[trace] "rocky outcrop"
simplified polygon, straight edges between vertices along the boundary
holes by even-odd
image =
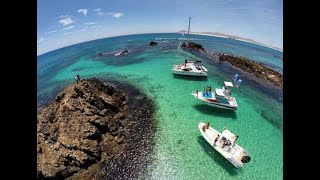
[[[184,49],[186,49],[186,44],[188,49],[189,50],[194,50],[202,52],[206,51],[205,50],[202,46],[201,44],[198,44],[194,42],[189,42],[188,45],[185,43],[184,43],[180,46]]]
[[[261,64],[250,60],[243,57],[239,57],[230,55],[223,54],[219,54],[219,60],[222,61],[228,62],[233,65],[233,66],[245,71],[246,72],[255,74],[255,76],[259,78],[263,78],[271,82],[275,85],[278,86],[283,87],[283,75],[276,71],[265,66]]]
[[[272,83],[277,86],[282,87],[283,87],[283,75],[280,73],[264,65],[245,58],[243,57],[235,56],[222,53],[214,52],[210,52],[204,49],[201,44],[193,43],[195,42],[191,42],[189,43],[188,44],[188,49],[193,50],[199,51],[199,52],[204,54],[210,58],[211,59],[219,59],[220,61],[224,61],[229,63],[235,67],[249,73],[253,73],[257,78],[262,78]],[[182,43],[182,48],[186,49],[186,43]]]
[[[82,80],[77,84],[73,84],[66,87],[62,92],[58,94],[53,102],[48,106],[41,109],[37,116],[37,170],[38,178],[61,178],[78,179],[79,176],[82,179],[92,179],[102,168],[102,163],[116,157],[124,151],[127,138],[127,132],[131,123],[128,117],[132,117],[128,104],[128,97],[126,93],[116,90],[112,85],[106,85],[95,79]]]
[[[149,44],[149,46],[153,46],[158,45],[158,43],[153,41],[152,40]]]

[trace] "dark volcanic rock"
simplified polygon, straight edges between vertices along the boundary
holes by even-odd
[[[219,60],[228,62],[234,66],[246,72],[247,72],[255,74],[256,77],[265,79],[271,82],[275,85],[278,86],[283,87],[283,75],[280,73],[261,64],[250,60],[243,57],[239,57],[230,55],[223,54],[219,54]]]
[[[150,46],[154,46],[159,44],[158,43],[153,41],[152,40],[149,44]]]
[[[66,87],[55,99],[50,105],[42,109],[38,112],[37,119],[37,170],[38,178],[58,178],[79,179],[93,179],[97,173],[102,169],[102,163],[122,153],[125,148],[127,136],[125,132],[129,125],[130,109],[127,104],[128,98],[126,93],[116,90],[112,85],[106,85],[95,79],[81,80],[78,84],[73,84]]]
[[[188,50],[192,50],[201,51],[201,52],[206,50],[201,46],[203,45],[199,44],[198,44],[194,42],[189,42],[187,46]],[[183,49],[186,49],[186,43],[184,43],[181,45]]]

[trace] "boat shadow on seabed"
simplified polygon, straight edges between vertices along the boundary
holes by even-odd
[[[234,121],[237,117],[236,113],[232,110],[225,109],[221,109],[216,107],[214,107],[204,104],[199,104],[192,106],[197,110],[201,112],[201,113],[211,115],[224,117],[234,119]]]
[[[206,141],[202,136],[198,136],[198,142],[201,146],[204,152],[206,152],[214,161],[215,162],[220,166],[226,170],[228,174],[229,174],[232,176],[238,175],[239,171],[241,171],[242,170],[238,169],[235,167],[227,160],[212,147]]]
[[[188,81],[192,80],[193,81],[208,81],[208,78],[204,76],[205,77],[197,76],[188,76],[173,74],[173,76],[175,79],[179,79]]]

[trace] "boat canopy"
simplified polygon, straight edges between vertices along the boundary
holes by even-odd
[[[224,81],[225,86],[230,87],[234,87],[232,83],[233,82],[230,82]]]
[[[226,129],[222,132],[222,136],[226,138],[227,139],[228,139],[232,142],[234,142],[236,139],[237,138],[236,135],[235,135],[230,131],[227,129]]]
[[[225,90],[221,89],[218,89],[218,88],[215,90],[217,95],[224,97],[225,95],[223,91]]]

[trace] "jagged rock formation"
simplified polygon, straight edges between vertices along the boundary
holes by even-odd
[[[202,52],[206,50],[201,46],[203,45],[199,44],[198,44],[194,42],[189,42],[187,47],[189,51],[190,50],[194,50]],[[186,43],[184,43],[180,46],[184,49],[186,49]]]
[[[253,61],[246,58],[237,56],[229,55],[223,53],[219,53],[215,52],[213,53],[206,50],[201,45],[193,42],[189,42],[191,43],[188,43],[188,49],[195,50],[207,55],[209,58],[214,59],[219,59],[220,61],[224,61],[229,63],[235,67],[249,73],[253,73],[256,77],[265,79],[266,80],[272,83],[277,86],[282,87],[283,87],[283,75],[280,73],[262,64]],[[186,43],[183,43],[182,46],[185,50],[186,46]]]
[[[153,46],[158,45],[158,43],[153,41],[152,40],[149,44],[149,46]]]
[[[131,123],[128,118],[132,116],[128,107],[128,96],[123,92],[117,90],[111,85],[106,85],[95,79],[81,80],[78,84],[73,84],[68,86],[60,93],[56,96],[55,100],[51,104],[40,111],[37,116],[37,170],[38,178],[62,178],[77,179],[81,176],[81,179],[92,179],[102,168],[102,163],[112,159],[124,151],[127,137],[127,131]]]
[[[274,85],[278,86],[283,87],[283,75],[276,71],[258,63],[250,60],[243,57],[239,57],[230,55],[221,54],[219,57],[219,60],[228,62],[233,65],[233,66],[245,71],[251,73],[255,74],[256,77],[265,79],[273,83]]]

